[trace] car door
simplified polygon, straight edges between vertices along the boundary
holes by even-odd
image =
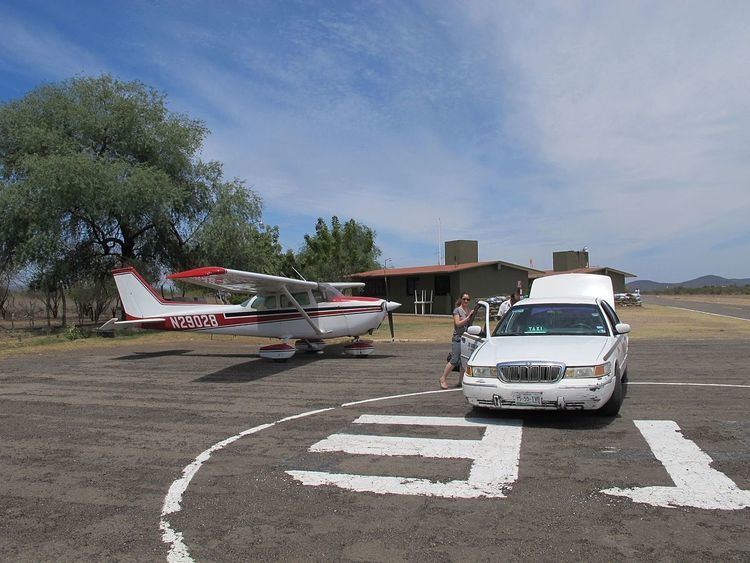
[[[606,301],[602,300],[600,302],[603,309],[611,324],[613,336],[615,339],[615,354],[620,368],[624,371],[627,367],[627,362],[629,342],[629,338],[628,334],[618,334],[615,330],[615,326],[621,322],[615,311]]]
[[[490,324],[489,305],[484,301],[479,301],[476,306],[474,317],[472,323],[463,334],[461,338],[461,359],[464,366],[467,363],[469,358],[479,345],[483,343],[487,337]]]

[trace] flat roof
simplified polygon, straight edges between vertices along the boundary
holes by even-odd
[[[503,266],[529,272],[530,276],[532,273],[544,275],[543,271],[498,260],[493,261],[471,262],[453,265],[435,265],[411,267],[379,269],[351,274],[348,278],[372,278],[388,276],[404,276],[426,274],[449,274],[455,272],[481,267],[495,265],[499,264]]]

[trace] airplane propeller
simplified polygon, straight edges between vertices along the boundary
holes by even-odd
[[[386,305],[389,327],[391,336],[391,340],[394,341],[394,334],[393,311],[402,305],[398,302],[392,301],[386,301],[385,305]]]

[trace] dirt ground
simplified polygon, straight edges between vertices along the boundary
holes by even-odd
[[[518,413],[485,415],[500,423],[518,420],[524,426],[517,479],[506,498],[457,499],[352,492],[331,486],[304,486],[286,472],[304,470],[445,480],[466,478],[469,460],[311,452],[312,445],[336,433],[475,440],[482,434],[477,428],[364,427],[352,423],[362,415],[475,416],[458,390],[434,393],[448,347],[442,342],[379,342],[375,355],[361,359],[343,356],[340,344],[319,355],[300,355],[283,364],[257,358],[257,346],[243,339],[158,336],[34,347],[0,358],[0,472],[0,560],[150,560],[251,560],[443,561],[460,560],[596,559],[745,560],[750,558],[750,522],[747,511],[653,506],[600,492],[611,487],[671,486],[672,480],[635,425],[635,420],[671,420],[713,461],[711,465],[744,490],[750,490],[750,381],[746,365],[750,337],[729,332],[720,339],[634,338],[631,344],[628,394],[619,416],[610,420],[587,413]],[[345,406],[353,401],[424,392],[416,395]],[[677,386],[673,383],[737,385],[733,387]],[[331,409],[301,418],[283,419],[318,409]],[[179,510],[165,506],[179,496]],[[693,313],[695,324],[709,319]]]

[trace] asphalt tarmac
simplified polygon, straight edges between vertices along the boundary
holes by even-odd
[[[699,301],[684,299],[674,296],[642,295],[643,303],[660,305],[725,316],[742,319],[750,320],[750,303],[742,303],[726,304],[714,303],[707,301]]]
[[[588,413],[472,412],[458,390],[436,391],[447,345],[418,343],[381,343],[369,358],[346,358],[338,345],[319,355],[299,355],[283,364],[256,357],[257,347],[237,343],[210,341],[173,345],[130,342],[109,348],[18,356],[0,361],[0,560],[346,560],[350,561],[555,560],[748,560],[750,553],[750,510],[727,507],[750,496],[750,391],[746,340],[632,342],[627,397],[618,418],[604,418]],[[499,498],[455,498],[435,496],[371,492],[382,483],[469,483],[477,461],[447,453],[446,444],[460,443],[477,452],[491,427],[521,438],[516,458],[510,437],[498,444],[497,463],[511,468]],[[689,504],[709,499],[723,507],[655,506],[656,492],[640,502],[602,490],[658,487],[667,491],[696,477],[705,479],[697,486],[683,486]],[[304,484],[299,475],[356,476],[364,492],[338,486]],[[642,421],[677,425],[647,440]],[[399,423],[384,416],[432,417]],[[411,393],[420,394],[353,404],[349,403]],[[664,383],[732,385],[736,387],[669,385]],[[406,442],[414,451],[387,450]],[[673,439],[671,444],[658,443],[661,436]],[[337,437],[344,442],[325,449]]]

